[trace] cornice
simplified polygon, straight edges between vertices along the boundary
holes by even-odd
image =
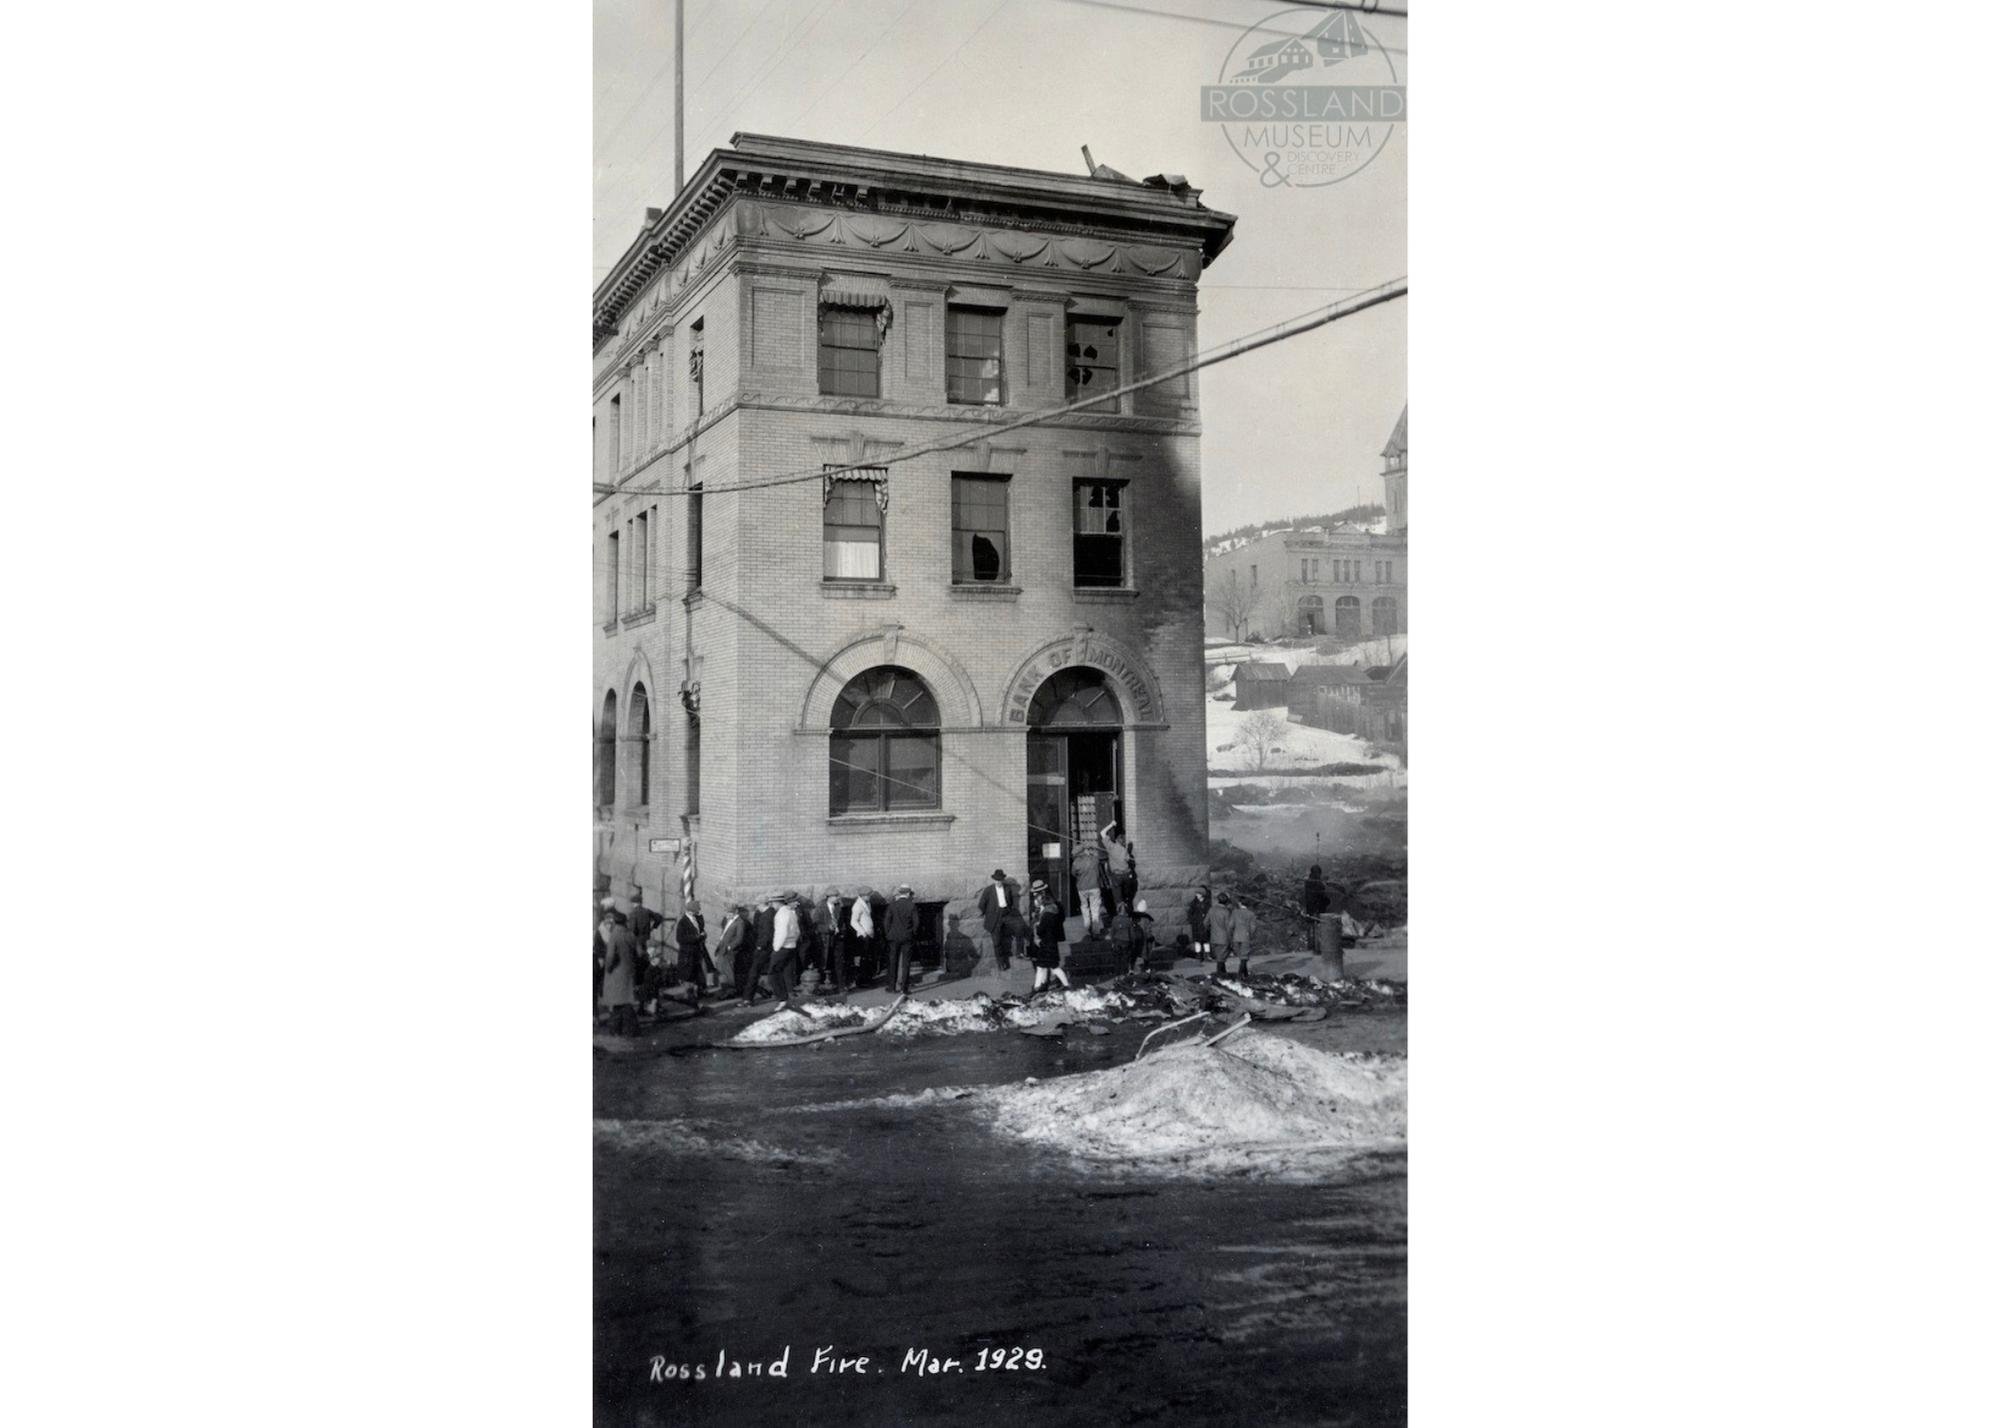
[[[1197,256],[1194,276],[1229,243],[1235,216],[1202,207],[1194,190],[932,158],[739,133],[728,150],[712,150],[674,203],[667,210],[649,210],[645,227],[593,293],[593,335],[598,342],[614,333],[630,304],[657,276],[705,241],[732,198],[835,211],[877,221],[959,225],[967,221],[1005,229],[1025,229],[1101,241],[1152,242],[1192,247]]]

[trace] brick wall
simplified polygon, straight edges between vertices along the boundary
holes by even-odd
[[[598,478],[631,486],[598,501],[595,542],[657,504],[653,611],[596,631],[594,710],[615,690],[623,724],[633,679],[645,678],[652,706],[654,789],[643,811],[628,797],[632,749],[610,818],[599,821],[597,861],[621,896],[635,875],[657,906],[678,902],[674,858],[646,852],[648,838],[681,836],[688,778],[681,680],[699,680],[702,727],[699,832],[705,902],[767,889],[915,885],[923,897],[969,898],[995,866],[1026,874],[1026,732],[1018,711],[1048,670],[1075,662],[1106,669],[1128,721],[1121,748],[1126,816],[1148,885],[1182,885],[1196,877],[1207,855],[1199,443],[1192,376],[1125,398],[1101,416],[983,437],[1012,416],[1064,403],[1064,314],[1075,309],[1118,317],[1120,378],[1186,359],[1196,349],[1193,283],[1012,270],[881,252],[833,253],[763,237],[739,242],[700,277],[666,274],[658,282],[675,294],[662,311],[611,342],[654,351],[603,365],[596,394]],[[942,807],[933,814],[830,818],[827,710],[848,676],[886,662],[917,670],[943,709]],[[705,496],[702,591],[684,600],[688,506],[670,491],[691,477],[719,487],[846,462],[878,462],[946,435],[979,431],[979,444],[890,465],[882,581],[861,587],[822,580],[823,487],[818,480]],[[818,293],[830,274],[853,271],[889,292],[880,400],[822,398],[817,379]],[[1010,579],[1006,588],[952,585],[951,478],[953,471],[1009,476]],[[945,396],[945,311],[954,300],[1005,307],[1005,406],[951,407]],[[1079,592],[1073,584],[1072,483],[1091,477],[1126,480],[1128,590]],[[638,390],[657,415],[615,465],[609,461],[608,398]],[[696,426],[685,354],[694,319],[703,319],[706,421]]]

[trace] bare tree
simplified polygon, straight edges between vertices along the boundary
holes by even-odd
[[[1288,719],[1274,709],[1257,710],[1244,720],[1239,732],[1238,742],[1249,749],[1255,771],[1261,773],[1266,769],[1273,755],[1282,750],[1289,727]]]
[[[1232,579],[1209,591],[1207,603],[1225,624],[1233,638],[1240,640],[1245,637],[1248,625],[1262,606],[1267,592],[1264,587],[1242,583],[1239,579]]]

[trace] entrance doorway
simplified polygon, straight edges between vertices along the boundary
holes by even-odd
[[[1324,597],[1310,594],[1301,598],[1297,606],[1299,633],[1304,636],[1319,636],[1325,633]]]
[[[1074,666],[1053,673],[1036,692],[1028,713],[1027,786],[1027,848],[1030,879],[1043,878],[1071,916],[1082,911],[1069,867],[1078,842],[1092,844],[1107,823],[1124,820],[1122,797],[1122,709],[1101,672]]]

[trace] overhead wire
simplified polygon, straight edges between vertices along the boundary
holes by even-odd
[[[1161,384],[1363,312],[1407,294],[1407,277],[1399,277],[1362,293],[1255,330],[1181,364],[1063,406],[1035,411],[1012,421],[989,425],[885,455],[871,462],[830,463],[777,476],[729,483],[700,483],[698,494],[713,495],[836,478],[851,472],[873,470],[987,440],[1090,408],[1100,408],[1104,402]],[[671,449],[654,454],[614,487],[593,483],[594,494],[615,495],[629,490],[633,479],[671,453]],[[662,494],[697,495],[694,487],[662,486]]]
[[[1255,22],[1250,23],[1121,3],[1111,0],[1057,0],[1061,3],[1210,26],[1243,34],[1267,34],[1284,38],[1300,38],[1300,32]],[[1407,18],[1407,11],[1380,9],[1359,12],[1391,18]],[[1379,44],[1375,47],[1387,53],[1407,55],[1407,48]],[[1294,5],[1303,0],[1293,0]],[[1275,4],[1285,0],[1274,0]]]
[[[860,135],[860,140],[864,141],[873,135],[918,92],[948,64],[956,58],[1007,6],[1012,0],[999,0],[994,8],[978,26],[962,40],[956,48],[907,90],[902,98]]]

